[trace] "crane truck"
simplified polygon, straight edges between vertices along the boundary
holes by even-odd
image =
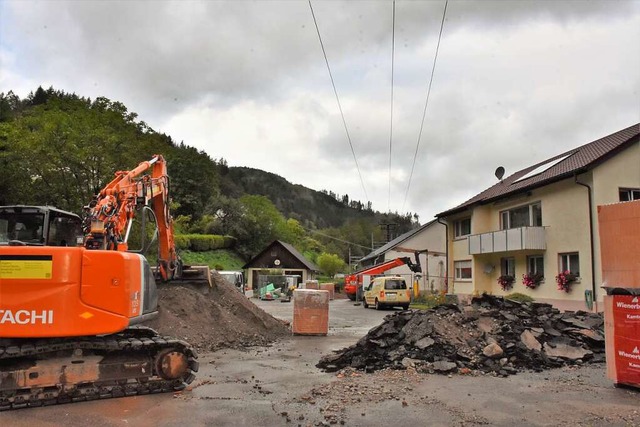
[[[422,272],[418,252],[415,253],[416,263],[412,262],[409,257],[399,257],[389,261],[362,269],[346,276],[344,289],[346,294],[350,300],[355,301],[358,294],[358,289],[362,290],[363,282],[363,277],[367,275],[378,275],[398,266],[407,265],[412,272],[417,273]]]
[[[208,267],[185,267],[176,251],[172,220],[169,209],[169,181],[164,158],[159,154],[130,171],[117,171],[115,177],[85,208],[84,218],[55,208],[38,206],[0,206],[0,410],[180,390],[193,380],[198,369],[197,353],[188,343],[159,334],[139,324],[156,316],[158,300],[156,280],[211,285]],[[129,250],[128,244],[133,222],[137,215],[155,221],[155,237],[159,237],[158,266],[153,271],[143,253]]]

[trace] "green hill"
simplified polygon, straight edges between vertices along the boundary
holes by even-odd
[[[332,227],[339,227],[349,220],[365,219],[375,221],[376,213],[372,211],[370,205],[365,208],[361,202],[357,201],[348,202],[348,196],[343,196],[340,201],[336,197],[324,192],[313,190],[303,186],[291,183],[281,176],[260,170],[246,167],[231,167],[228,174],[223,178],[222,187],[223,193],[231,197],[237,197],[247,194],[256,194],[268,197],[285,217],[296,219],[307,227],[320,229]]]

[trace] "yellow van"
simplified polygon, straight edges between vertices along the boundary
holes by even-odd
[[[382,276],[374,279],[365,289],[363,306],[367,309],[370,305],[379,310],[385,307],[390,307],[397,306],[401,307],[405,310],[409,308],[410,302],[410,291],[407,287],[405,279],[399,276]]]

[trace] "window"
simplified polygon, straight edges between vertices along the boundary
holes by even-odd
[[[544,259],[542,255],[527,256],[527,274],[539,274],[544,277]]]
[[[560,271],[563,272],[568,271],[576,276],[580,276],[579,261],[579,255],[576,251],[576,253],[570,253],[560,254],[559,257]]]
[[[515,258],[511,257],[507,257],[509,258],[501,258],[501,275],[505,276],[506,275],[510,276],[515,277]]]
[[[455,261],[454,263],[455,275],[455,279],[472,279],[472,263],[469,259],[468,261]]]
[[[530,226],[542,226],[542,219],[541,203],[522,206],[501,212],[501,228],[506,229]]]
[[[457,221],[454,222],[454,234],[455,238],[466,236],[471,234],[471,218],[467,218]]]
[[[620,188],[619,191],[619,199],[621,202],[626,201],[640,200],[640,189],[624,188]]]
[[[25,243],[43,243],[42,229],[44,221],[44,215],[30,212],[16,213],[8,210],[0,213],[0,243],[6,243],[11,240],[19,240]]]
[[[392,279],[394,280],[386,280],[384,284],[384,289],[387,290],[403,290],[407,289],[405,280]]]
[[[81,225],[77,219],[64,216],[57,216],[54,212],[52,215],[48,232],[48,238],[47,240],[51,246],[77,246],[78,239],[82,240],[83,233],[82,232]]]

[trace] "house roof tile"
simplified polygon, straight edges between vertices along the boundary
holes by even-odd
[[[268,245],[259,253],[246,263],[242,268],[245,269],[250,268],[251,264],[263,254],[275,245],[280,245],[286,249],[289,252],[309,270],[311,271],[318,272],[319,268],[313,263],[306,258],[292,245],[288,243],[284,242],[280,240],[275,240]]]
[[[640,140],[640,122],[617,132],[548,159],[519,171],[504,179],[456,207],[440,213],[435,217],[445,217],[465,210],[474,205],[489,202],[549,184],[571,176],[575,174],[584,172],[594,167],[634,142]],[[541,172],[528,176],[526,175],[540,168]],[[548,169],[544,169],[545,165],[549,165]]]

